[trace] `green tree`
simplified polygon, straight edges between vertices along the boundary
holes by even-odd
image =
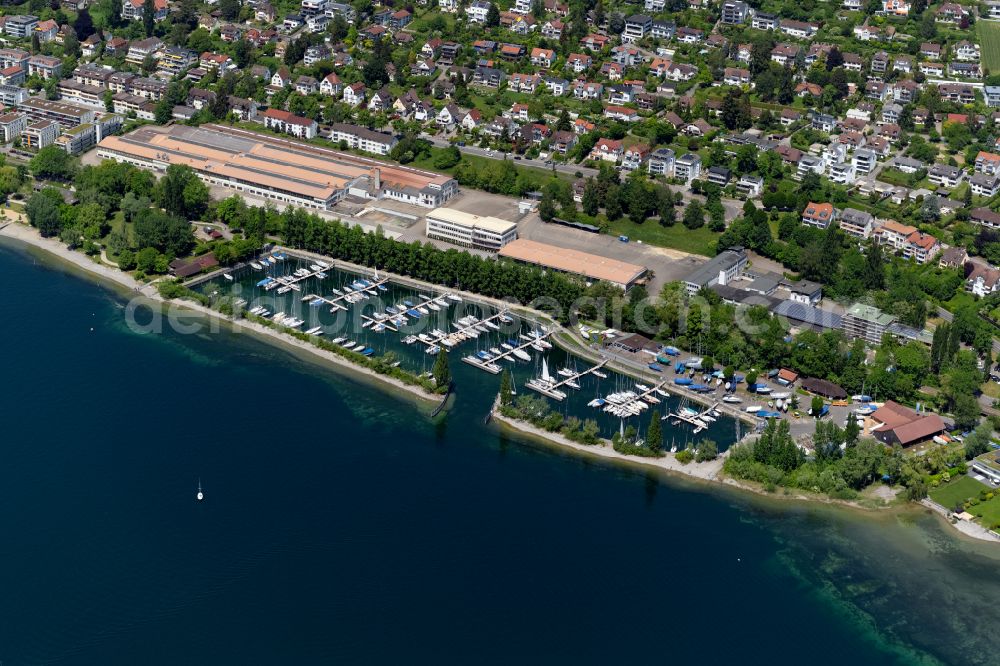
[[[818,396],[812,396],[810,403],[810,414],[815,418],[819,418],[821,412],[824,405],[824,402],[822,398]]]
[[[66,180],[72,178],[76,171],[77,161],[65,151],[54,145],[50,145],[40,150],[29,163],[29,170],[36,177],[45,179]]]
[[[539,217],[545,222],[549,222],[556,216],[557,210],[554,202],[551,197],[545,196],[539,203],[538,209]]]
[[[500,393],[500,404],[504,406],[510,405],[512,400],[512,379],[509,369],[504,369],[504,370],[501,376]]]
[[[61,230],[62,222],[59,203],[58,202],[61,198],[58,192],[44,190],[34,194],[28,201],[25,208],[30,224],[38,229],[43,237],[50,237],[58,235]]]
[[[588,178],[585,183],[582,198],[582,207],[584,212],[590,216],[597,216],[600,206],[600,193],[596,181],[592,178]]]
[[[156,196],[157,203],[169,213],[178,216],[188,219],[199,219],[206,209],[209,198],[209,192],[206,185],[200,180],[192,169],[185,165],[169,165],[164,176],[157,185]]]
[[[651,450],[655,452],[661,451],[662,447],[662,430],[659,416],[655,412],[647,430],[646,442],[646,446]]]
[[[437,387],[445,387],[451,384],[451,376],[447,353],[443,346],[438,352],[435,364],[433,370],[433,377]]]
[[[85,7],[80,9],[73,24],[74,30],[78,39],[84,40],[91,36],[95,31],[92,19],[88,9]]]
[[[496,4],[491,2],[486,16],[485,23],[486,27],[495,27],[500,25],[500,14]]]
[[[156,9],[154,0],[143,0],[142,13],[142,20],[144,33],[146,37],[150,37],[154,35]]]
[[[984,421],[975,428],[970,434],[965,437],[964,446],[964,452],[966,460],[970,460],[989,451],[992,437],[993,427],[989,421]]]
[[[716,443],[712,440],[707,439],[700,442],[697,447],[695,458],[696,462],[705,462],[713,460],[718,457],[718,448]]]
[[[684,226],[692,230],[700,228],[704,226],[704,209],[700,202],[695,200],[690,202],[684,211],[683,220]]]

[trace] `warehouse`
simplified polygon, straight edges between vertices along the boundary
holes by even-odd
[[[559,247],[526,239],[517,239],[504,247],[499,253],[500,257],[514,260],[548,269],[580,276],[592,282],[605,281],[627,290],[647,274],[647,269],[643,266],[571,249]]]
[[[458,183],[451,177],[354,156],[300,142],[268,136],[249,131],[212,125],[197,127],[175,125],[167,127],[147,126],[139,128],[123,136],[108,137],[98,144],[98,156],[162,172],[171,164],[189,165],[206,182],[269,200],[303,207],[326,210],[348,195],[369,199],[389,198],[425,207],[437,207],[458,193]]]

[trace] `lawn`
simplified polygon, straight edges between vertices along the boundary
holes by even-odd
[[[981,490],[988,488],[985,485],[965,475],[929,492],[931,499],[949,509],[954,508],[958,503],[973,497],[978,497]],[[979,509],[993,503],[995,499],[973,508]]]
[[[698,254],[711,257],[715,255],[715,245],[719,235],[709,230],[707,226],[692,231],[679,223],[669,227],[665,227],[652,220],[648,220],[642,224],[637,224],[624,217],[614,222],[609,223],[607,227],[608,232],[616,236],[623,235],[628,236],[632,242],[639,241],[651,245],[675,249],[694,254]]]
[[[984,68],[988,68],[992,72],[1000,71],[1000,22],[982,21],[977,21],[976,25],[981,48],[982,64]]]

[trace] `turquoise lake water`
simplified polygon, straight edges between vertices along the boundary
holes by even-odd
[[[446,416],[432,421],[412,399],[321,367],[241,333],[140,335],[124,325],[125,298],[11,247],[0,247],[0,274],[9,302],[3,333],[7,375],[0,390],[3,415],[0,522],[0,660],[5,665],[47,663],[551,663],[997,664],[998,549],[991,545],[966,543],[922,510],[883,517],[764,498],[577,457],[503,433],[481,421],[499,379],[455,362],[457,401]],[[194,501],[199,477],[207,498]]]

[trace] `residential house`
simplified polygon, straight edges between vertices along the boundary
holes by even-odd
[[[1000,285],[1000,270],[991,266],[982,263],[974,262],[971,269],[965,280],[965,290],[982,298],[995,293]]]
[[[542,137],[547,138],[549,142],[549,148],[553,151],[561,154],[565,154],[575,146],[578,140],[577,136],[574,132],[566,130],[559,130],[553,132],[549,130]]]
[[[932,166],[928,171],[928,178],[930,182],[944,187],[951,188],[957,187],[964,177],[964,173],[960,168],[938,163]]]
[[[320,93],[324,95],[334,97],[334,98],[339,97],[343,89],[343,85],[339,76],[335,73],[330,73],[320,82],[319,89]]]
[[[992,175],[996,175],[1000,174],[1000,154],[980,151],[975,159],[974,168],[976,172]]]
[[[589,156],[589,159],[607,161],[617,163],[623,156],[624,150],[622,141],[603,138],[600,138],[595,144]]]
[[[800,39],[810,39],[815,35],[819,28],[816,24],[790,19],[782,19],[779,23],[779,27],[780,31],[792,37]]]
[[[144,13],[144,0],[124,0],[122,5],[121,16],[125,21],[142,20]],[[154,0],[154,21],[158,22],[167,18],[169,10],[167,0]]]
[[[674,172],[675,156],[674,151],[668,148],[659,148],[651,153],[647,162],[647,170],[652,175],[660,175],[673,178]]]
[[[456,105],[452,104],[447,104],[438,112],[435,121],[438,126],[446,129],[450,129],[454,126],[461,120],[463,115]]]
[[[357,82],[344,87],[343,91],[342,100],[344,103],[352,107],[358,106],[366,101],[366,89],[364,83]]]
[[[974,88],[968,84],[954,83],[944,83],[938,85],[938,90],[943,100],[959,102],[963,104],[972,104],[975,100]]]
[[[638,112],[634,109],[615,105],[606,105],[604,111],[604,117],[625,122],[634,122],[639,120]]]
[[[317,136],[318,126],[314,120],[298,116],[286,111],[271,108],[261,114],[265,127],[280,132],[290,134],[297,137],[310,139]]]
[[[903,257],[914,261],[919,264],[924,264],[931,260],[940,251],[941,245],[938,239],[928,234],[919,231],[915,231],[907,237],[905,245],[903,249]]]
[[[793,63],[802,50],[796,45],[784,43],[778,43],[772,50],[770,56],[771,61],[775,62],[783,66]]]
[[[968,254],[965,248],[961,247],[950,247],[943,249],[938,262],[938,266],[942,268],[959,268],[963,267],[968,259]]]
[[[870,237],[874,229],[874,217],[869,213],[848,207],[842,210],[837,217],[840,229],[851,236],[862,239],[866,239]]]
[[[700,156],[694,153],[687,153],[674,160],[674,177],[689,183],[700,176],[701,172],[701,160]]]
[[[650,150],[649,146],[642,144],[636,144],[626,149],[623,154],[622,169],[628,172],[634,171],[641,168],[649,156]]]
[[[751,27],[760,30],[777,30],[779,23],[779,18],[774,14],[759,12],[754,13],[751,22]]]
[[[59,30],[59,26],[55,20],[49,19],[47,20],[38,22],[32,32],[32,34],[38,37],[39,42],[43,44],[56,39]]]
[[[729,25],[740,25],[744,24],[751,13],[751,9],[747,3],[740,0],[725,0],[722,5],[720,20],[722,24]]]
[[[631,43],[642,39],[650,33],[652,29],[652,18],[647,15],[636,14],[626,18],[624,30],[621,34],[621,39],[623,43]]]
[[[971,62],[980,60],[980,46],[967,40],[963,40],[955,44],[952,51],[957,60]]]
[[[61,75],[62,60],[56,57],[43,55],[33,55],[28,60],[28,76],[37,76],[43,79],[58,79]]]
[[[979,207],[970,210],[970,220],[975,223],[991,229],[1000,229],[1000,213],[995,212],[987,208]]]
[[[372,95],[367,104],[367,109],[372,112],[377,113],[382,111],[386,111],[391,108],[395,99],[391,92],[387,88],[383,88]]]
[[[919,52],[922,57],[931,60],[939,60],[941,56],[942,50],[940,44],[929,42],[923,42],[919,48]]]
[[[752,82],[751,72],[747,69],[727,67],[724,72],[723,82],[727,85],[748,85]]]
[[[593,59],[590,55],[577,53],[573,53],[567,58],[566,67],[577,73],[583,72],[592,67]]]
[[[764,185],[764,178],[760,176],[756,176],[749,174],[742,174],[736,185],[737,190],[746,198],[753,198],[758,196],[762,193]]]
[[[363,127],[341,123],[332,124],[329,137],[331,141],[338,143],[342,142],[353,149],[380,155],[388,155],[394,146],[398,143],[398,139],[391,134],[379,132]]]
[[[1000,176],[983,173],[975,173],[969,178],[969,182],[971,190],[974,195],[986,197],[994,197],[1000,190]]]
[[[547,69],[552,65],[555,60],[556,56],[553,49],[536,48],[532,49],[530,57],[531,59],[531,63],[535,66]]]
[[[808,225],[823,229],[836,219],[836,211],[831,203],[819,203],[809,202],[803,211],[802,216],[802,222]]]

